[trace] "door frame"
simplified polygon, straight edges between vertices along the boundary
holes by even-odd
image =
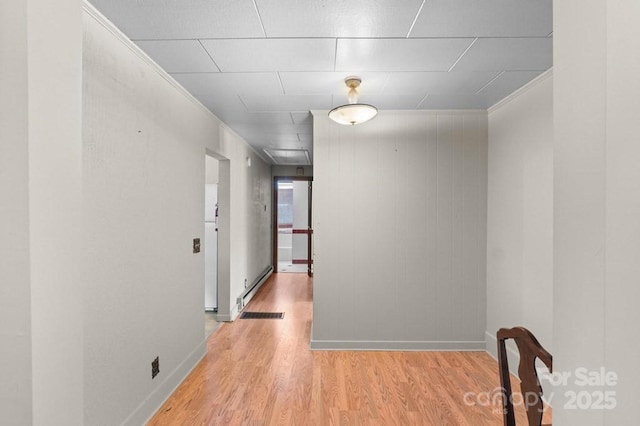
[[[274,273],[278,273],[278,188],[278,181],[305,181],[309,182],[308,204],[309,219],[308,222],[308,247],[307,252],[308,261],[307,265],[308,267],[307,272],[309,276],[313,276],[311,266],[313,261],[312,257],[311,248],[312,247],[311,240],[313,233],[311,218],[312,220],[312,190],[313,176],[273,176],[273,207],[272,205],[273,216],[272,222],[273,242],[272,254],[273,260],[273,267]]]

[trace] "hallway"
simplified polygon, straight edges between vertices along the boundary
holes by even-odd
[[[502,419],[498,405],[487,405],[487,398],[476,398],[484,392],[496,404],[501,404],[494,391],[499,385],[496,362],[485,352],[432,352],[312,351],[308,350],[312,313],[312,279],[305,274],[274,274],[244,310],[285,312],[282,320],[260,320],[238,319],[232,323],[224,323],[208,338],[208,354],[150,421],[149,425],[469,425],[501,425]],[[518,421],[527,422],[521,409],[518,413]]]

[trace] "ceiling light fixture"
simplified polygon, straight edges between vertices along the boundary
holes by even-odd
[[[377,115],[377,108],[371,105],[358,103],[358,98],[357,89],[361,82],[361,78],[354,76],[345,77],[345,85],[349,88],[348,95],[348,104],[339,106],[331,110],[328,114],[329,118],[337,123],[345,125],[354,125],[363,123],[372,119]]]

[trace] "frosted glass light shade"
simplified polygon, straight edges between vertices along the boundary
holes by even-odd
[[[363,123],[373,118],[377,115],[377,108],[371,105],[354,103],[340,106],[333,109],[328,113],[329,118],[338,123],[344,125],[354,125]]]

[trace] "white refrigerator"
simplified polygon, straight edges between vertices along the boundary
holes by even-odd
[[[213,311],[217,309],[217,213],[217,196],[218,184],[205,184],[205,223],[204,246],[205,270],[205,311]]]

